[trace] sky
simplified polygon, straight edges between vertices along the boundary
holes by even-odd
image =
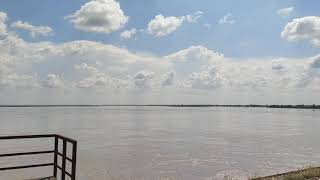
[[[252,104],[319,104],[320,76],[320,0],[267,0],[223,0],[174,0],[79,0],[75,1],[55,0],[2,0],[0,4],[0,104]]]

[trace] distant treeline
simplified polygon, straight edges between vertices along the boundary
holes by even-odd
[[[111,106],[137,106],[149,106],[168,107],[245,107],[264,108],[283,108],[302,109],[320,109],[320,105],[314,105],[316,104],[310,105],[306,105],[302,104],[296,105],[267,105],[269,104],[263,105],[252,104],[246,105],[225,105],[215,104],[217,105],[211,104],[163,104],[156,104],[138,105],[134,104],[114,105],[108,105],[98,104],[96,105],[0,105],[0,107],[101,107],[106,106],[104,107]]]
[[[267,105],[269,104],[263,105],[252,104],[246,105],[213,105],[209,104],[197,105],[187,105],[181,104],[179,105],[169,105],[167,106],[174,107],[246,107],[269,108],[285,108],[302,109],[320,109],[320,105],[314,105],[316,104],[310,105],[306,105],[302,104],[296,105]]]

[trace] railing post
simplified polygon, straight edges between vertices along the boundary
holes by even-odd
[[[73,144],[72,155],[72,173],[71,173],[72,175],[71,180],[76,180],[76,168],[77,152],[77,141],[76,141],[71,144]]]
[[[63,141],[63,152],[62,163],[62,167],[61,180],[65,180],[66,170],[66,154],[67,146],[67,142],[64,138]]]
[[[53,176],[57,178],[58,161],[57,159],[58,157],[58,137],[56,136],[53,138],[55,139],[54,150],[54,167]]]

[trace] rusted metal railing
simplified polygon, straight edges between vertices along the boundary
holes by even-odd
[[[58,179],[57,175],[59,169],[61,172],[61,180],[65,180],[66,179],[66,175],[70,177],[72,179],[70,180],[75,180],[76,178],[76,171],[77,149],[77,141],[70,138],[66,137],[56,134],[45,134],[41,135],[34,135],[12,136],[0,136],[0,140],[7,140],[26,139],[49,138],[54,138],[54,150],[42,151],[23,152],[4,154],[0,154],[0,157],[24,156],[26,155],[49,154],[54,154],[53,163],[34,164],[21,166],[3,167],[0,168],[0,171],[3,171],[19,169],[39,167],[52,166],[53,168],[53,177],[57,178]],[[71,158],[67,156],[67,147],[68,143],[72,145],[72,156]],[[70,173],[67,169],[66,171],[66,165],[67,161],[71,162],[71,171]],[[62,152],[59,152],[59,140],[62,140]],[[59,155],[62,158],[61,165],[58,164],[58,159]]]

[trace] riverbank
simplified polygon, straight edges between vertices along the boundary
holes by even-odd
[[[0,107],[113,107],[111,106],[118,107],[169,107],[236,107],[257,108],[277,108],[298,109],[320,109],[320,105],[314,105],[316,104],[308,105],[301,104],[297,105],[272,105],[264,104],[266,105],[252,104],[243,105],[229,104],[230,105],[226,104],[227,105],[221,104],[140,104],[142,105],[136,104],[83,104],[75,105],[77,104],[61,105],[58,104],[54,105],[31,105],[25,104],[27,105],[0,105]]]
[[[249,179],[251,180],[319,180],[320,178],[320,167],[311,167],[304,169],[290,172],[274,175],[263,177],[259,177]]]

